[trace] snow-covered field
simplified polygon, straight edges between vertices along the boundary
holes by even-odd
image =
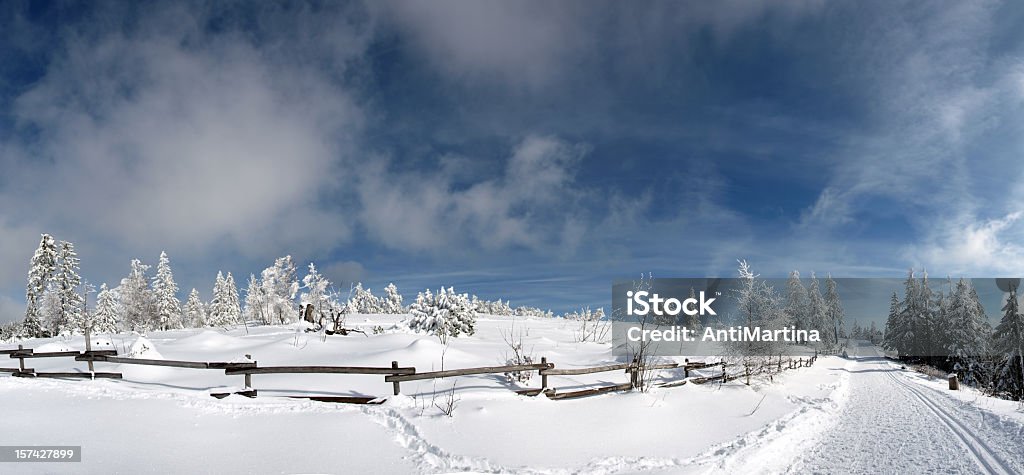
[[[344,375],[252,375],[261,397],[214,399],[208,393],[242,385],[242,376],[226,376],[223,371],[96,363],[98,371],[122,371],[124,380],[32,380],[0,375],[0,406],[4,414],[0,445],[82,445],[83,463],[6,464],[3,473],[539,473],[844,472],[876,473],[899,467],[901,473],[916,473],[934,465],[940,471],[1022,471],[1021,417],[1016,404],[982,397],[968,391],[952,394],[922,377],[898,369],[865,346],[862,358],[821,357],[814,366],[785,372],[772,382],[693,385],[558,401],[517,395],[503,375],[484,375],[401,383],[403,395],[396,398],[382,376]],[[369,335],[329,336],[324,340],[297,327],[258,327],[227,332],[193,330],[149,333],[152,349],[139,357],[230,362],[250,353],[260,366],[303,365],[389,366],[392,360],[425,372],[446,369],[504,364],[509,350],[502,336],[512,327],[536,359],[545,356],[560,369],[614,363],[608,343],[574,343],[574,324],[560,319],[480,318],[476,336],[454,338],[446,348],[433,336],[398,333],[373,335],[370,328],[395,322],[396,316],[358,316],[347,323],[366,329]],[[583,376],[551,377],[549,385],[564,390],[629,381],[625,373],[613,372]],[[347,405],[283,398],[288,395],[387,396],[383,405]],[[28,341],[25,345],[39,351],[82,350],[82,339]],[[85,363],[57,358],[26,360],[39,371],[85,369]],[[114,335],[109,343],[123,355],[136,343],[134,335]],[[438,409],[454,384],[457,401],[451,418]],[[678,379],[677,369],[659,373],[665,379]],[[539,376],[527,386],[539,387]],[[960,462],[946,464],[951,455]]]

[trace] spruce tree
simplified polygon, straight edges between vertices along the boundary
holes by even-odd
[[[383,303],[383,312],[389,314],[400,314],[404,312],[403,300],[402,296],[398,291],[394,283],[389,283],[385,290],[385,295]]]
[[[995,382],[995,389],[997,393],[1019,400],[1024,400],[1024,316],[1020,311],[1016,287],[1011,287],[1005,304],[1002,309],[1003,315],[1000,322],[995,329],[993,340],[993,349],[998,358]]]
[[[228,272],[224,282],[225,288],[225,303],[224,310],[226,314],[223,319],[230,325],[234,325],[242,323],[241,304],[237,286],[231,272]]]
[[[166,252],[161,252],[157,268],[157,272],[152,281],[152,290],[154,302],[154,326],[163,330],[182,328],[182,314],[181,303],[177,295],[179,288],[175,281]]]
[[[93,319],[93,332],[98,333],[116,333],[118,329],[118,318],[121,313],[118,308],[118,298],[117,291],[113,289],[109,289],[106,284],[102,284],[97,295],[97,301]]]
[[[43,295],[48,285],[53,281],[57,268],[57,249],[53,237],[48,234],[42,234],[39,246],[30,260],[30,266],[26,291],[26,298],[27,306],[22,331],[27,337],[43,337],[48,335],[42,323],[41,309]]]
[[[894,351],[900,356],[908,355],[908,335],[910,331],[905,318],[906,314],[902,311],[901,304],[896,292],[893,292],[890,302],[890,308],[886,324],[883,342],[883,348]]]
[[[808,293],[800,279],[799,271],[795,270],[791,272],[786,284],[787,290],[785,307],[786,313],[789,318],[789,323],[799,330],[805,330],[810,329],[810,325],[808,321]]]
[[[837,288],[837,284],[833,278],[829,275],[826,280],[825,311],[826,316],[825,321],[828,326],[827,330],[832,333],[831,342],[838,345],[840,335],[843,331],[844,321],[844,314]]]
[[[185,308],[185,318],[188,325],[193,328],[201,328],[206,326],[207,321],[206,308],[197,290],[193,288],[190,293]]]
[[[65,241],[61,241],[58,259],[58,271],[56,277],[56,285],[61,305],[61,312],[60,323],[54,330],[55,334],[72,334],[74,330],[83,327],[83,297],[78,293],[81,283],[81,279],[78,273],[80,267],[80,263],[72,243]]]
[[[208,325],[214,327],[223,327],[228,325],[228,318],[226,282],[222,272],[218,271],[212,293],[212,298],[209,304],[209,316]]]
[[[983,356],[987,354],[987,343],[989,336],[986,326],[984,314],[979,314],[979,302],[972,297],[977,295],[973,291],[973,287],[962,277],[956,285],[956,289],[951,297],[948,309],[949,328],[947,329],[949,336],[947,347],[948,353],[947,359],[952,363],[952,369],[967,383],[979,383],[983,375],[982,366]]]
[[[831,344],[832,334],[826,321],[826,304],[821,294],[818,280],[812,271],[811,276],[810,284],[807,291],[808,295],[807,317],[810,329],[818,331],[822,342],[827,346]]]
[[[141,333],[145,333],[150,327],[151,319],[150,317],[153,313],[153,300],[146,273],[150,266],[143,264],[137,259],[132,259],[130,275],[122,280],[118,292],[120,299],[120,306],[123,314],[122,320],[129,330]]]

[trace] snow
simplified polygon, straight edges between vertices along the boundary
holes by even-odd
[[[0,431],[0,445],[53,444],[83,445],[82,464],[23,464],[18,473],[171,472],[200,473],[538,473],[828,473],[1024,471],[1014,454],[1024,453],[1019,436],[1024,419],[1013,402],[994,400],[969,391],[949,392],[941,380],[931,381],[878,357],[871,346],[852,350],[849,359],[822,356],[813,367],[787,371],[770,382],[688,385],[562,401],[516,395],[503,375],[483,375],[401,383],[402,396],[391,397],[391,385],[378,375],[253,374],[258,399],[230,396],[220,401],[209,396],[220,388],[241,389],[243,376],[226,376],[223,371],[96,363],[97,371],[122,371],[124,380],[29,380],[0,375],[0,405],[4,410],[6,427],[18,427],[18,433]],[[369,335],[329,336],[303,332],[301,325],[240,328],[229,331],[184,330],[149,333],[145,338],[124,334],[108,337],[122,355],[131,348],[150,347],[137,357],[200,361],[241,361],[247,353],[261,365],[311,365],[390,366],[391,361],[423,371],[503,364],[510,350],[501,336],[511,328],[522,330],[524,347],[537,361],[542,355],[562,369],[616,363],[608,343],[574,342],[578,324],[561,319],[479,316],[476,335],[450,339],[448,347],[429,335],[400,333],[372,334],[373,325],[388,327],[407,315],[361,315],[348,321]],[[550,377],[550,385],[564,391],[629,381],[624,372]],[[310,395],[387,397],[383,405],[344,405],[281,397]],[[65,357],[33,360],[38,371],[81,370],[86,364]],[[24,341],[26,348],[85,348],[81,338]],[[457,402],[451,418],[437,408],[454,384]],[[659,373],[661,381],[679,377],[677,369]]]

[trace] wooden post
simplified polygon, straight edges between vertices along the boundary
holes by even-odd
[[[631,379],[630,384],[631,389],[636,389],[638,382],[638,377],[640,370],[638,362],[640,357],[636,356],[633,359],[633,363],[630,378]]]
[[[393,392],[395,396],[399,395],[400,393],[400,382],[395,381],[394,383],[393,381]],[[393,369],[397,369],[399,367],[397,361],[392,361],[391,366]]]
[[[244,375],[244,382],[245,380],[244,389],[246,390],[251,389],[252,386],[251,381],[251,374],[248,373]],[[245,356],[248,360],[252,360],[252,358],[250,354],[246,354]]]
[[[548,385],[548,377],[547,375],[542,373],[541,375],[542,383],[542,389],[547,389]],[[547,364],[547,360],[546,356],[541,358],[541,363],[543,364]]]
[[[90,329],[91,323],[87,322],[85,329],[85,346],[87,352],[91,351],[91,334]],[[94,374],[94,363],[92,359],[89,359],[87,364],[90,374]]]
[[[19,356],[19,368],[21,373],[25,372],[25,369],[24,360],[23,356]],[[23,345],[19,344],[17,349],[21,350],[23,349]]]
[[[949,390],[959,390],[959,386],[957,374],[953,373],[949,375],[948,380],[949,386]]]

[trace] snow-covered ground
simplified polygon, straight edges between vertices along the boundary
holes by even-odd
[[[253,385],[261,395],[254,400],[235,395],[219,401],[208,394],[220,387],[240,387],[243,379],[220,371],[96,363],[98,371],[122,371],[125,379],[91,381],[23,379],[0,375],[1,445],[82,445],[83,463],[6,465],[4,473],[453,473],[462,472],[513,473],[876,472],[1021,471],[1021,415],[1014,403],[991,400],[967,391],[951,394],[939,385],[873,356],[873,348],[863,348],[865,357],[821,357],[815,366],[786,372],[771,383],[693,385],[558,401],[516,395],[502,374],[402,383],[403,396],[391,397],[391,385],[381,376],[341,375],[253,375]],[[389,366],[392,360],[422,371],[503,364],[509,351],[502,336],[511,328],[522,337],[527,351],[565,368],[613,363],[608,343],[575,343],[573,323],[558,319],[480,318],[476,336],[453,339],[447,348],[430,336],[399,333],[372,335],[371,327],[395,322],[394,315],[351,318],[348,325],[365,328],[370,335],[328,336],[325,341],[296,327],[259,327],[226,332],[193,330],[150,333],[151,348],[139,357],[228,362],[249,354],[262,365],[308,365]],[[629,381],[625,373],[613,372],[582,376],[550,377],[550,385],[565,390]],[[387,396],[383,405],[345,405],[284,398],[289,395]],[[84,369],[85,363],[62,358],[26,360],[39,371]],[[36,351],[82,350],[82,339],[26,341]],[[109,344],[125,354],[137,343],[134,336],[114,335]],[[453,384],[457,401],[452,418],[437,409]],[[678,379],[676,369],[659,374],[666,379]],[[538,376],[528,386],[539,387]]]

